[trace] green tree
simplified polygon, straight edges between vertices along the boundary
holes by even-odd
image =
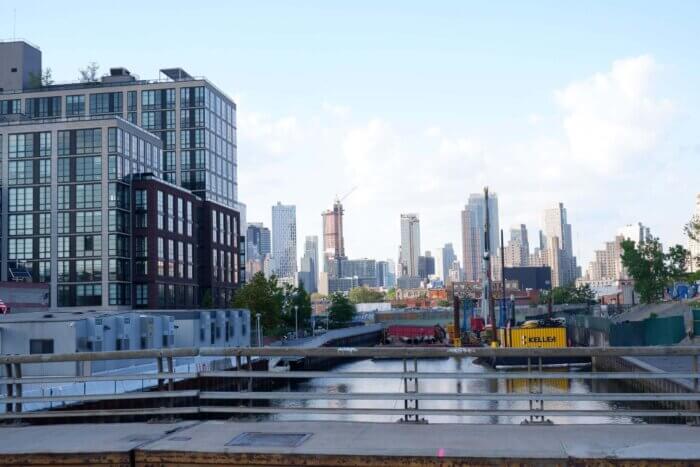
[[[396,289],[393,287],[389,289],[386,294],[386,299],[392,301],[396,299]]]
[[[210,289],[206,289],[204,293],[202,299],[202,307],[205,308],[213,308],[214,305],[213,300],[212,294]]]
[[[580,286],[572,286],[556,287],[549,291],[543,291],[540,295],[540,304],[548,304],[551,296],[554,305],[567,304],[589,304],[595,301],[595,293],[588,284]]]
[[[329,319],[329,324],[331,328],[337,328],[342,327],[353,320],[356,313],[355,307],[346,296],[338,292],[330,295],[331,304],[328,309]]]
[[[46,68],[41,72],[37,74],[32,72],[29,73],[29,87],[34,88],[45,86],[48,86],[54,83],[52,76],[52,72],[51,68]]]
[[[281,325],[283,324],[282,319],[282,309],[284,298],[282,289],[278,286],[276,277],[265,278],[263,272],[258,272],[251,279],[251,280],[238,290],[235,295],[233,301],[233,306],[239,308],[248,308],[251,312],[251,317],[254,321],[256,313],[261,313],[261,323],[267,335],[279,335]]]
[[[348,295],[349,300],[354,304],[363,303],[370,303],[379,302],[384,300],[384,295],[382,292],[370,289],[370,288],[364,286],[351,289]]]
[[[297,318],[299,330],[310,329],[310,325],[312,310],[310,296],[306,291],[302,281],[297,288],[286,284],[283,290],[284,300],[284,308],[282,316],[282,320],[289,331],[294,330]]]
[[[634,241],[624,240],[621,245],[623,250],[621,257],[623,265],[634,280],[634,286],[640,297],[642,303],[654,303],[663,298],[664,289],[670,282],[683,276],[688,256],[688,252],[681,245],[676,245],[670,248],[668,253],[664,253],[658,238],[654,238],[638,245]]]
[[[95,82],[98,80],[97,73],[99,69],[99,65],[95,62],[90,62],[84,69],[80,69],[79,72],[80,78],[80,82],[85,83]]]

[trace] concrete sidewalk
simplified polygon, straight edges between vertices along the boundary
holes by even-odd
[[[569,425],[547,426],[427,424],[423,425],[350,422],[227,422],[209,421],[169,424],[97,424],[0,428],[0,465],[30,463],[32,456],[60,458],[61,454],[129,453],[131,465],[291,465],[429,465],[462,465],[467,461],[480,465],[570,465],[573,458],[577,465],[636,465],[645,462],[674,465],[700,465],[700,427],[677,425]],[[267,440],[244,446],[231,446],[232,440],[245,433],[262,433]],[[269,445],[284,440],[284,434],[309,435],[296,446]]]

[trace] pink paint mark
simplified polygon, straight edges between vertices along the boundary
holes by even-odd
[[[445,449],[443,448],[439,448],[436,456],[441,458],[445,456]]]

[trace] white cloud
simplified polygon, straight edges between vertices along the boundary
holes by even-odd
[[[322,104],[322,110],[334,116],[339,117],[347,117],[350,113],[350,107],[331,103],[325,100]]]
[[[631,157],[647,155],[656,145],[667,127],[673,114],[673,106],[670,101],[655,97],[653,91],[653,81],[660,69],[651,56],[644,55],[637,57],[618,60],[613,63],[611,71],[595,74],[587,79],[575,82],[555,92],[555,98],[565,115],[563,124],[573,159],[587,164],[599,173],[610,173],[618,169]]]
[[[528,124],[534,126],[538,125],[542,122],[543,118],[542,116],[536,113],[532,113],[528,115],[526,120]]]

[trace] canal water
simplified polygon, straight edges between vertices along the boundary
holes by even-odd
[[[334,379],[318,378],[294,383],[278,390],[303,392],[336,393],[403,392],[403,379]],[[419,392],[434,393],[528,393],[527,380],[437,379],[419,381]],[[270,402],[272,407],[343,408],[403,408],[403,401],[341,400],[317,400],[282,400]],[[624,388],[610,386],[613,382],[584,380],[555,379],[543,381],[543,392],[581,394],[596,392],[625,392]],[[529,409],[529,401],[465,401],[420,401],[420,408],[431,409]],[[480,373],[498,371],[474,363],[474,358],[418,360],[418,372],[469,372]],[[377,421],[384,422],[397,421],[398,415],[296,414],[271,414],[274,420],[324,420],[347,421]],[[425,415],[424,419],[430,423],[463,423],[518,424],[528,417],[517,416],[461,416]],[[403,362],[399,360],[379,360],[365,359],[338,365],[333,370],[347,372],[391,372],[403,370]],[[583,401],[545,401],[545,409],[556,410],[607,410],[624,408],[613,402]],[[628,417],[617,417],[598,416],[594,417],[558,416],[548,418],[556,424],[609,423],[644,423],[645,421]],[[567,370],[559,368],[558,372]]]

